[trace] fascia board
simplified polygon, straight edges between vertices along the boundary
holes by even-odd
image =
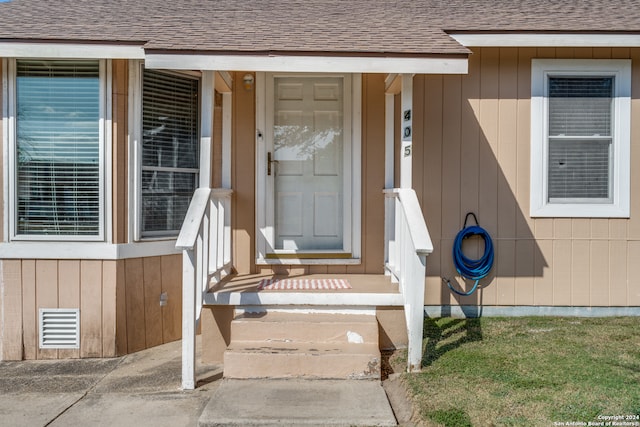
[[[423,58],[389,57],[347,57],[313,56],[233,55],[179,54],[148,53],[145,57],[145,67],[160,69],[187,69],[229,71],[237,70],[261,72],[297,72],[386,73],[445,74],[466,74],[468,69],[468,61],[466,57],[455,58],[449,57],[439,58],[435,57]]]

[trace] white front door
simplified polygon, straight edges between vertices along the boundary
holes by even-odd
[[[269,75],[267,79],[267,130],[266,135],[267,163],[266,172],[267,192],[266,196],[267,218],[272,234],[270,239],[271,255],[283,254],[346,253],[350,250],[350,204],[351,174],[349,165],[350,153],[350,127],[345,112],[345,86],[351,85],[344,76],[281,76]]]

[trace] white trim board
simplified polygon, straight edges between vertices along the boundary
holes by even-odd
[[[572,34],[568,33],[560,34],[522,33],[499,33],[483,34],[457,33],[453,32],[448,34],[454,39],[465,47],[640,47],[640,34]]]
[[[276,77],[297,76],[289,73],[276,74],[257,72],[256,77],[256,227],[256,263],[260,265],[275,264],[297,264],[301,265],[322,264],[361,264],[361,207],[362,179],[361,175],[362,82],[362,77],[359,73],[351,74],[316,74],[321,76],[343,77],[345,102],[344,108],[345,132],[350,136],[345,141],[344,170],[351,172],[350,183],[346,182],[344,190],[345,200],[350,200],[351,204],[344,206],[344,253],[351,253],[351,258],[306,259],[269,259],[266,254],[275,252],[272,248],[275,237],[273,212],[274,208],[266,196],[273,193],[273,182],[267,177],[267,152],[271,149],[269,141],[273,142],[269,117],[273,115],[272,107],[273,95],[273,84]]]
[[[143,46],[121,45],[86,44],[34,43],[12,42],[0,42],[0,57],[35,58],[41,58],[108,59],[144,59],[145,57]]]
[[[614,218],[628,218],[630,214],[630,172],[631,88],[631,60],[593,59],[541,59],[533,58],[531,68],[531,171],[530,194],[530,217]],[[548,80],[549,76],[610,76],[615,78],[613,104],[612,143],[610,179],[611,183],[611,203],[593,201],[580,203],[575,202],[553,203],[548,200],[547,186],[548,182],[548,149],[550,136],[548,134]]]
[[[239,55],[203,55],[161,54],[147,54],[145,58],[145,66],[149,68],[172,69],[187,69],[229,71],[237,70],[270,72],[361,73],[411,73],[434,74],[466,74],[468,70],[468,58],[433,58],[370,57],[295,56]]]
[[[101,242],[29,242],[25,241],[6,243],[0,243],[0,260],[5,259],[49,259],[114,260],[179,254],[183,251],[175,248],[175,239],[158,241],[121,244],[113,244]]]

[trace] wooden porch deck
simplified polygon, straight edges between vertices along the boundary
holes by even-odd
[[[204,295],[204,305],[287,305],[340,306],[403,306],[402,298],[397,283],[392,283],[389,276],[368,274],[312,274],[290,275],[252,274],[250,275],[231,275],[213,286],[208,293]],[[323,279],[345,279],[349,281],[352,289],[320,290],[258,290],[258,284],[263,279],[296,279],[300,280]]]

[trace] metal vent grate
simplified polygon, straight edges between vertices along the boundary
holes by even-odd
[[[79,309],[39,309],[39,326],[40,338],[39,347],[45,349],[72,349],[79,348],[79,343],[80,339],[79,330],[80,319],[79,314]]]

